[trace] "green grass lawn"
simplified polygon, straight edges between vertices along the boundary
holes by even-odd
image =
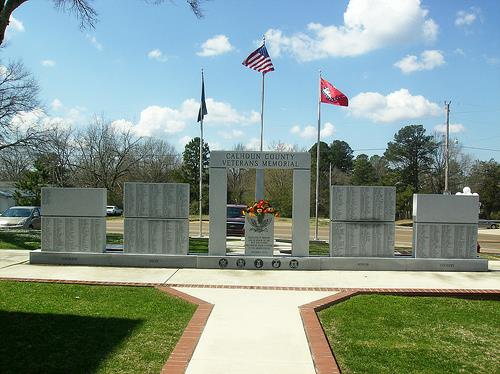
[[[343,373],[499,373],[498,360],[500,356],[500,305],[499,301],[436,297],[411,297],[376,295],[360,295],[319,312],[321,322]]]
[[[165,294],[153,288],[94,286],[14,282],[0,281],[0,373],[159,373],[197,307],[182,300]]]
[[[0,233],[0,249],[21,249],[34,250],[40,248],[41,236],[41,231],[37,230],[11,230],[13,231],[2,230]]]

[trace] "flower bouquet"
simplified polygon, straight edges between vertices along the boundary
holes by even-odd
[[[248,215],[251,217],[256,217],[259,225],[262,225],[266,214],[271,214],[276,217],[279,217],[279,212],[273,207],[271,205],[269,200],[259,200],[258,202],[254,202],[248,205],[247,208],[242,211],[243,215]]]

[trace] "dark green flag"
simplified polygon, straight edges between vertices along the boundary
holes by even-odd
[[[202,71],[202,88],[201,99],[201,103],[198,115],[198,118],[197,122],[198,122],[202,121],[204,116],[208,114],[207,108],[206,105],[205,97],[204,80],[204,76]]]

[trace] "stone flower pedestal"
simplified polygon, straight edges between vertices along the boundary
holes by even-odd
[[[267,214],[259,216],[250,216],[248,213],[245,218],[245,255],[250,256],[273,256],[274,234],[274,214]]]

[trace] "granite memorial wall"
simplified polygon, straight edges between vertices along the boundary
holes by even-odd
[[[140,183],[126,182],[124,189],[124,252],[142,254],[164,254],[187,255],[189,248],[189,184],[169,183]]]
[[[395,217],[395,205],[396,191],[395,187],[361,186],[331,186],[330,193],[330,256],[337,257],[394,257]]]
[[[479,196],[462,196],[427,194],[414,194],[413,199],[413,249],[416,258],[443,258],[464,259],[477,257],[477,238],[479,207]]]
[[[68,252],[94,252],[101,253],[105,251],[106,245],[106,213],[107,191],[103,188],[61,188],[43,187],[41,194],[42,229],[41,251]]]

